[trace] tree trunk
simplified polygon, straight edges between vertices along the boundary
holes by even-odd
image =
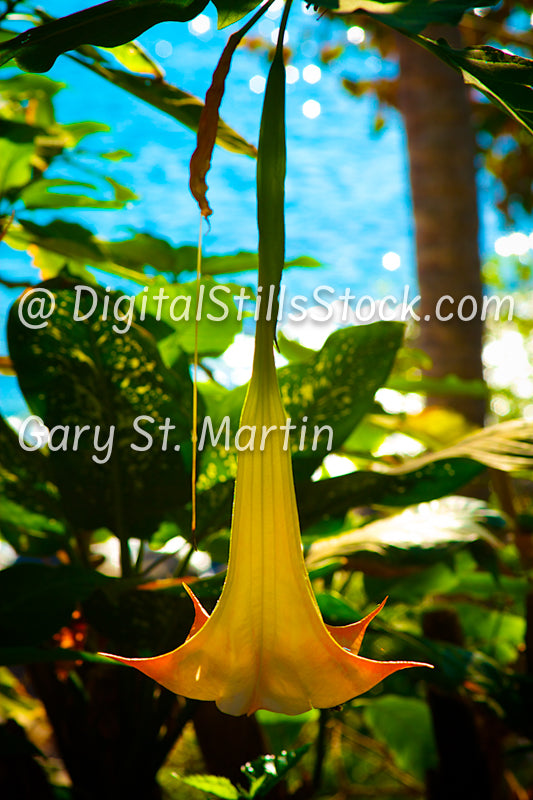
[[[482,292],[478,238],[478,217],[475,166],[475,143],[466,88],[459,74],[407,38],[398,36],[400,71],[398,103],[405,122],[408,144],[412,198],[415,222],[418,276],[421,299],[420,346],[431,358],[433,365],[428,374],[434,377],[454,375],[464,379],[482,379],[482,326],[480,315]],[[483,425],[484,401],[478,398],[434,396],[427,401],[458,410],[477,425]],[[468,296],[474,299],[464,301],[462,317],[469,316],[475,302],[478,312],[471,321],[462,321],[456,316],[460,300]],[[450,299],[441,303],[441,315],[454,314],[449,321],[439,321],[435,316],[439,299],[447,294]],[[444,36],[454,45],[451,30],[433,29],[427,33],[432,37]]]

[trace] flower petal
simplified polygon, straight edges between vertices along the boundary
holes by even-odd
[[[355,654],[359,652],[365,632],[369,624],[374,618],[383,608],[388,598],[385,598],[377,608],[361,620],[352,624],[341,626],[336,626],[326,625],[327,631],[332,635],[336,642],[346,649]]]
[[[340,705],[369,690],[390,674],[402,669],[425,665],[407,661],[381,662],[363,658],[357,655],[366,628],[383,604],[362,620],[346,627],[326,626],[323,622],[305,565],[300,535],[290,452],[285,435],[287,420],[282,406],[273,357],[272,338],[258,328],[253,374],[241,419],[241,430],[248,426],[255,431],[256,440],[250,448],[239,453],[228,568],[221,596],[212,614],[208,615],[188,588],[195,610],[195,620],[186,642],[170,653],[149,659],[110,657],[138,669],[175,693],[199,700],[214,700],[221,711],[235,716],[262,709],[289,714],[299,714],[313,707],[326,708]]]
[[[202,628],[209,618],[209,614],[205,610],[187,583],[183,583],[183,587],[193,602],[195,614],[195,618],[187,638],[187,641],[189,639]]]

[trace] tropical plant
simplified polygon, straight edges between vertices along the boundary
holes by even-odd
[[[57,83],[19,71],[3,82],[5,130],[2,174],[5,244],[30,253],[43,278],[16,299],[9,312],[7,369],[15,373],[30,413],[20,432],[0,419],[0,532],[18,559],[0,572],[2,706],[27,729],[37,706],[24,685],[41,701],[53,731],[70,787],[36,760],[35,746],[12,720],[2,726],[5,796],[130,798],[181,797],[194,788],[222,797],[349,795],[362,786],[368,795],[501,798],[531,789],[531,647],[526,634],[525,605],[529,605],[531,505],[527,492],[512,493],[508,473],[530,479],[533,427],[523,419],[457,437],[447,416],[432,428],[426,415],[386,414],[376,393],[387,386],[410,390],[417,354],[402,348],[403,324],[394,321],[337,329],[317,352],[278,336],[287,365],[274,369],[275,298],[284,265],[284,81],[283,24],[265,98],[258,156],[259,253],[205,258],[197,281],[187,282],[181,274],[195,267],[196,252],[140,231],[122,242],[104,241],[77,220],[43,222],[34,212],[72,208],[120,208],[135,195],[108,175],[100,184],[107,194],[68,176],[82,136],[101,131],[101,125],[61,126],[52,112]],[[26,71],[46,70],[67,49],[97,73],[167,111],[180,91],[149,77],[142,87],[129,68],[110,67],[108,47],[120,61],[126,41],[159,21],[192,19],[206,4],[113,0],[59,21],[33,11],[34,28],[3,43],[2,52]],[[419,35],[427,22],[456,22],[468,5],[441,3],[358,3],[357,9],[375,15],[461,70],[465,78],[495,98],[529,128],[531,62],[489,48],[459,51]],[[261,283],[275,287],[272,317],[260,311],[251,387],[224,388],[211,379],[208,358],[222,356],[243,324],[232,296],[241,288],[216,277],[257,268]],[[225,49],[200,117],[198,100],[185,100],[193,116],[178,119],[198,128],[198,149],[192,167],[192,187],[206,216],[205,179],[216,138],[251,155],[253,148],[217,120],[225,77],[241,30]],[[249,453],[239,431],[283,420],[280,400],[299,434],[292,444],[292,470],[279,438],[270,440],[265,454]],[[451,496],[488,466],[501,509]],[[191,721],[210,775],[174,775],[190,737]],[[426,451],[414,460],[379,456],[389,433],[403,431]],[[168,663],[197,652],[211,631],[220,652],[187,666],[186,680],[168,670]],[[100,654],[104,650],[164,667],[148,671],[184,698]],[[401,671],[363,697],[350,698],[370,686],[415,658],[437,669]],[[218,2],[220,24],[236,22],[254,6]],[[332,669],[349,665],[356,677],[348,684],[343,669],[331,687],[318,644],[330,652]],[[450,764],[450,742],[460,738],[468,779],[457,785],[458,766]],[[116,574],[107,575],[101,545],[117,543]],[[334,478],[327,473],[332,451],[354,470]],[[237,483],[227,583],[219,604],[229,546],[234,479]],[[107,289],[108,275],[131,280],[131,291]],[[296,502],[312,587],[307,579],[298,541]],[[217,657],[234,668],[229,680],[212,670]],[[212,700],[231,713],[259,711],[256,717],[233,717],[216,712]],[[196,547],[209,558],[212,574],[197,565]],[[261,550],[276,546],[270,557],[254,553],[256,524]],[[276,558],[283,560],[283,586],[276,585]],[[206,382],[193,382],[198,367],[205,367]],[[261,610],[251,617],[244,605],[249,599]],[[372,619],[386,594],[390,599],[378,619]],[[201,298],[208,297],[201,320],[196,312]],[[370,620],[361,658],[355,654]],[[227,634],[231,623],[239,624],[239,637]],[[260,656],[263,673],[249,672]],[[126,51],[152,62],[134,46]],[[417,389],[431,391],[431,383],[417,382]],[[303,257],[294,266],[313,265]]]

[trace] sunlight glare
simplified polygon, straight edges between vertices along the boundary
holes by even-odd
[[[389,251],[383,255],[382,260],[382,265],[386,270],[390,271],[394,271],[398,269],[401,265],[401,259],[398,253],[393,251]]]
[[[173,48],[171,43],[166,40],[159,40],[155,46],[155,52],[158,57],[163,58],[167,58],[171,56],[173,52]]]
[[[351,26],[347,31],[347,39],[351,44],[358,45],[365,41],[365,31],[361,27],[357,26]]]
[[[315,84],[320,81],[321,77],[321,68],[314,64],[309,64],[304,68],[302,72],[302,76],[305,81],[310,84]]]
[[[373,454],[378,457],[390,455],[415,456],[421,453],[425,448],[420,442],[404,434],[396,432],[386,437],[384,441]]]
[[[263,76],[255,75],[250,79],[249,84],[251,91],[257,94],[260,94],[264,92],[266,84],[266,80]]]
[[[284,4],[283,0],[275,0],[271,7],[270,7],[265,15],[271,19],[277,19],[280,15]]]
[[[299,79],[299,72],[298,68],[292,65],[288,65],[286,69],[286,79],[288,84],[292,84],[296,83]]]
[[[530,237],[523,233],[515,232],[505,236],[499,237],[496,241],[494,247],[496,253],[501,256],[524,255],[530,248]]]
[[[302,111],[305,116],[310,119],[315,119],[320,115],[321,111],[321,107],[319,102],[314,100],[309,100],[304,103],[302,107]]]
[[[189,31],[195,35],[202,35],[208,32],[211,28],[211,22],[208,16],[204,14],[201,14],[189,22],[188,27],[189,27]]]

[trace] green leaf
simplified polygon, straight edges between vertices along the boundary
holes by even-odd
[[[386,744],[392,753],[397,766],[424,782],[427,771],[437,765],[437,753],[430,710],[427,703],[423,699],[388,695],[371,700],[362,713],[366,723],[377,740]]]
[[[321,350],[311,359],[282,368],[278,372],[282,398],[286,414],[297,427],[293,444],[295,479],[311,475],[328,452],[339,448],[370,408],[376,391],[383,385],[392,367],[396,352],[402,342],[403,324],[394,322],[379,322],[371,324],[341,329],[330,335]],[[304,423],[309,425],[303,448],[298,440],[298,433]],[[325,430],[318,436],[318,430],[324,426]],[[330,437],[328,426],[332,433]]]
[[[475,646],[488,654],[504,665],[516,662],[524,645],[526,622],[524,616],[463,602],[453,604],[459,616],[461,627],[464,632],[470,647]]]
[[[316,355],[316,351],[301,344],[295,340],[291,340],[286,337],[280,329],[277,333],[277,341],[280,354],[286,358],[290,362],[295,363],[299,363],[313,360]]]
[[[75,147],[84,137],[97,133],[110,131],[110,127],[106,124],[93,121],[85,121],[83,122],[79,122],[61,125],[61,132],[66,135],[65,147]]]
[[[455,375],[447,375],[442,378],[434,378],[425,375],[415,378],[408,378],[400,375],[390,377],[386,384],[388,388],[403,392],[413,392],[417,393],[446,395],[452,397],[460,397],[464,396],[486,398],[489,393],[488,387],[484,381],[477,379],[462,379]]]
[[[34,75],[21,73],[14,75],[7,79],[0,80],[0,94],[6,98],[19,102],[32,98],[39,95],[43,95],[49,98],[55,96],[58,92],[66,87],[65,83],[59,82],[42,75]]]
[[[4,237],[5,243],[17,250],[28,250],[30,246],[38,247],[42,251],[57,257],[59,264],[76,262],[80,266],[91,265],[105,271],[121,271],[121,263],[132,264],[127,276],[132,277],[131,270],[138,270],[142,279],[142,266],[151,263],[149,253],[153,254],[152,262],[157,263],[158,245],[172,249],[164,240],[148,237],[153,243],[153,247],[147,246],[145,255],[141,242],[144,235],[140,234],[133,239],[120,242],[107,242],[97,238],[89,229],[77,223],[56,219],[46,225],[39,225],[30,220],[19,218],[17,222],[12,223]],[[121,256],[123,251],[127,252],[132,251],[131,258]],[[132,253],[136,251],[136,243],[139,252],[135,260]],[[116,257],[118,264],[118,270],[111,261]]]
[[[320,5],[337,11],[344,14],[359,11],[365,12],[393,28],[417,34],[430,24],[457,25],[465,13],[475,7],[472,0],[408,0],[404,1],[388,0],[324,0]],[[497,5],[498,0],[488,0],[487,6]]]
[[[202,274],[215,276],[213,275],[229,274],[237,272],[253,271],[257,271],[258,267],[258,254],[244,251],[241,251],[234,254],[209,256],[202,257]],[[285,262],[284,269],[292,267],[301,267],[305,268],[321,266],[320,262],[308,256],[302,256]]]
[[[277,370],[283,404],[291,425],[295,426],[292,439],[293,470],[297,482],[307,478],[313,473],[327,453],[340,447],[371,406],[376,391],[385,382],[403,335],[403,324],[395,322],[379,322],[371,324],[340,329],[331,334],[320,351],[311,351],[305,361],[290,364]],[[230,436],[234,436],[239,424],[241,410],[247,386],[240,386],[226,394],[219,404],[218,410],[212,421],[215,434],[226,415],[230,418]],[[212,463],[219,474],[229,478],[234,476],[234,453],[218,448],[205,447],[204,470]]]
[[[102,208],[119,209],[124,207],[129,202],[138,198],[135,194],[109,177],[105,178],[113,190],[114,198],[110,200],[90,196],[84,193],[73,194],[51,191],[56,188],[76,187],[80,189],[86,189],[95,190],[95,187],[91,184],[62,179],[43,179],[35,181],[20,192],[19,198],[25,205],[28,210],[39,209],[57,209],[74,207],[81,208]]]
[[[363,471],[315,482],[312,491],[309,491],[307,482],[299,482],[296,486],[300,519],[303,528],[326,515],[343,518],[349,509],[356,506],[377,504],[389,506],[403,506],[435,499],[455,491],[483,471],[484,467],[471,460],[455,458],[436,461],[421,468],[416,467],[410,472],[395,476]]]
[[[376,504],[396,507],[429,501],[457,490],[483,471],[483,466],[466,459],[451,459],[430,464],[423,468],[397,476],[392,476],[363,471],[311,483],[307,479],[296,482],[296,490],[300,521],[303,530],[325,517],[342,520],[351,508]],[[217,451],[206,448],[203,454],[203,470],[219,470],[218,480],[223,482],[216,483],[202,493],[198,506],[199,517],[198,530],[205,534],[214,532],[230,525],[233,483],[229,478],[235,474],[235,457],[231,452],[221,461]],[[226,451],[222,450],[220,455],[224,456]]]
[[[14,57],[21,69],[30,72],[44,72],[50,69],[59,55],[85,44],[94,44],[106,47],[114,47],[130,41],[152,26],[164,21],[187,21],[198,15],[206,6],[208,0],[133,0],[109,0],[109,1],[29,30],[10,40],[0,44],[0,65]]]
[[[131,158],[132,154],[126,150],[120,149],[118,150],[110,151],[106,153],[101,153],[102,157],[107,159],[113,162],[117,162],[122,160],[126,158]]]
[[[148,74],[161,80],[165,77],[160,66],[155,62],[138,42],[131,41],[125,44],[112,48],[105,48],[116,60],[120,64],[129,71],[139,73],[144,75]]]
[[[0,138],[0,197],[4,196],[9,190],[26,185],[31,179],[32,168],[31,161],[35,151],[34,143],[19,144],[6,138]]]
[[[267,796],[272,789],[281,781],[292,767],[296,765],[301,758],[309,749],[310,745],[306,744],[295,750],[281,752],[280,755],[264,755],[244,765],[241,770],[251,783],[248,795],[251,798]]]
[[[135,232],[132,238],[116,242],[109,242],[104,244],[106,254],[111,261],[132,270],[142,271],[145,266],[149,266],[158,271],[178,276],[183,272],[196,272],[197,247],[193,245],[184,245],[176,248],[166,240],[147,233]],[[220,255],[202,256],[202,276],[228,275],[236,272],[257,271],[258,265],[257,253],[242,251],[236,253]],[[319,266],[319,262],[307,256],[302,256],[285,263],[285,268]]]
[[[533,134],[533,60],[502,51],[490,46],[471,47],[460,50],[453,49],[442,39],[436,42],[419,35],[415,40],[448,64],[461,72],[465,82],[482,92],[491,100],[508,114],[526,127],[529,132]]]
[[[13,222],[4,238],[5,243],[17,250],[27,250],[31,244],[70,261],[76,261],[83,265],[91,265],[108,272],[115,272],[143,283],[145,266],[160,272],[178,276],[184,272],[194,272],[196,267],[197,247],[190,245],[175,247],[165,239],[146,233],[135,232],[131,238],[118,241],[105,241],[96,237],[89,229],[79,224],[57,219],[46,225],[39,225],[29,219],[19,218],[17,222]],[[257,253],[240,252],[236,254],[206,256],[202,261],[202,272],[204,276],[227,274],[257,269]],[[286,266],[307,266],[307,256],[286,263]],[[138,278],[133,274],[138,272]]]
[[[230,25],[240,20],[260,4],[260,0],[213,0],[218,12],[218,28],[221,29]]]
[[[97,589],[115,583],[115,579],[103,575],[92,570],[71,566],[50,567],[43,564],[28,563],[15,565],[0,571],[0,639],[3,647],[19,645],[38,645],[55,634],[60,628],[68,623],[77,603],[81,602]]]
[[[40,516],[31,518],[30,526],[42,530],[53,530],[59,533],[62,528],[62,511],[59,498],[59,492],[52,480],[48,460],[41,452],[28,452],[21,446],[18,436],[0,415],[0,493],[2,497],[3,519],[13,523],[22,521],[11,515],[18,513],[34,514]],[[28,517],[22,524],[26,524],[30,518]],[[43,520],[48,521],[45,527]]]
[[[461,575],[458,587],[459,593],[470,598],[478,605],[493,605],[498,608],[504,608],[516,614],[522,614],[528,591],[528,583],[527,578],[498,574],[492,574],[487,572],[474,569]]]
[[[168,350],[178,348],[190,354],[194,353],[195,343],[196,316],[198,316],[198,351],[200,355],[220,356],[233,341],[235,336],[242,328],[242,321],[238,319],[238,313],[233,298],[239,287],[217,283],[211,278],[202,278],[200,286],[200,299],[196,313],[197,296],[196,283],[170,284],[161,276],[151,284],[147,292],[141,292],[136,299],[136,306],[139,310],[144,309],[158,321],[161,320],[176,330],[170,337],[159,345]],[[163,303],[153,299],[159,295],[166,298]],[[170,358],[166,363],[174,363],[172,354]]]
[[[19,223],[12,223],[4,237],[5,243],[17,250],[25,250],[31,255],[34,265],[49,277],[54,277],[67,268],[69,274],[79,276],[83,282],[96,284],[96,278],[84,268],[86,264],[105,269],[109,266],[103,250],[103,243],[98,241],[89,230],[77,224],[56,220],[45,226],[37,225],[27,220],[19,219]]]
[[[55,555],[58,550],[66,547],[65,529],[63,524],[44,515],[35,513],[20,505],[9,500],[5,497],[0,497],[0,534],[14,549],[20,555],[35,557],[43,557]]]
[[[336,625],[340,626],[350,624],[359,619],[363,618],[364,614],[358,611],[343,597],[337,593],[331,592],[320,592],[316,594],[317,602],[322,616],[325,623],[329,625]]]
[[[425,453],[409,460],[398,466],[381,466],[382,471],[397,475],[423,467],[432,462],[464,457],[493,468],[509,472],[522,469],[527,470],[533,469],[533,423],[525,419],[516,419],[485,427],[435,452]]]
[[[211,775],[196,775],[180,776],[173,772],[173,776],[183,783],[195,788],[212,794],[224,800],[238,800],[242,796],[237,788],[231,782],[228,778]]]
[[[353,530],[346,531],[332,537],[322,538],[312,543],[307,556],[308,563],[316,563],[333,558],[356,555],[363,552],[386,557],[391,564],[425,564],[440,560],[451,550],[482,540],[496,548],[500,545],[480,522],[489,509],[483,502],[461,497],[446,497],[442,499],[407,508],[399,514],[374,521]]]
[[[167,114],[180,123],[197,132],[200,116],[204,103],[197,97],[171,84],[160,78],[150,77],[129,73],[98,62],[88,63],[77,58],[76,60],[113,84]],[[219,118],[216,143],[232,152],[255,157],[256,148]]]
[[[43,285],[52,295],[56,307],[46,326],[33,331],[23,323],[24,311],[20,298],[11,310],[8,323],[8,345],[22,391],[32,412],[40,417],[49,429],[55,429],[48,445],[51,474],[60,489],[65,513],[73,524],[85,531],[105,527],[120,536],[150,536],[163,518],[176,512],[190,497],[190,434],[192,422],[192,389],[187,360],[178,361],[171,372],[164,367],[154,341],[139,325],[130,325],[131,318],[119,320],[116,302],[121,302],[120,312],[128,312],[134,298],[57,279]],[[110,303],[109,314],[104,314],[105,302]]]

